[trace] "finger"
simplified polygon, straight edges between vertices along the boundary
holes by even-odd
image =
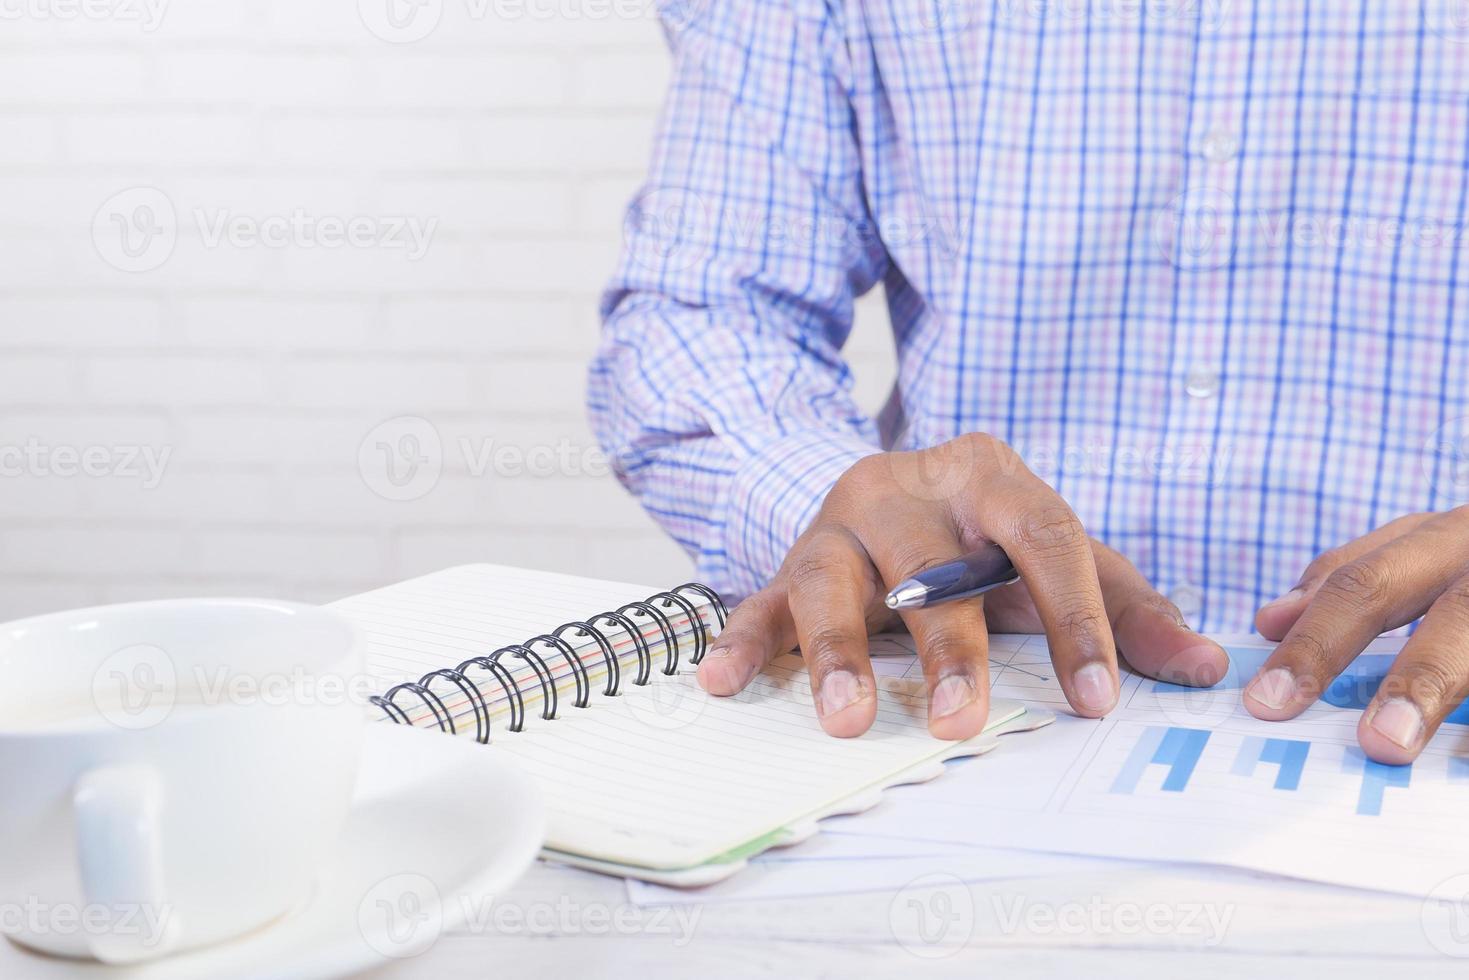
[[[868,652],[865,609],[875,599],[876,583],[871,563],[861,545],[844,531],[824,531],[811,536],[795,556],[786,575],[789,604],[802,654],[807,664],[818,716],[826,733],[839,737],[854,737],[865,732],[876,718],[876,687]]]
[[[1223,678],[1228,670],[1229,658],[1221,646],[1190,629],[1176,606],[1156,591],[1142,574],[1122,555],[1097,541],[1092,544],[1103,596],[1119,653],[1136,671],[1172,683],[1203,687],[1211,686]]]
[[[758,672],[775,657],[791,651],[796,646],[796,633],[784,585],[777,584],[751,596],[737,606],[699,665],[697,676],[700,685],[710,694],[727,697],[743,690]]]
[[[1469,586],[1469,578],[1460,578],[1443,592],[1431,606],[1424,621],[1405,646],[1359,722],[1358,739],[1365,753],[1376,761],[1388,764],[1412,763],[1447,716],[1460,704],[1469,688]]]
[[[914,638],[927,683],[930,732],[937,738],[959,741],[982,733],[988,713],[988,635],[980,596],[901,613],[902,619]],[[927,569],[959,558],[964,550],[953,528],[937,527],[928,515],[914,515],[911,520],[899,517],[862,532],[862,542],[889,588]]]
[[[1362,537],[1322,554],[1310,564],[1296,585],[1289,592],[1261,607],[1255,617],[1256,630],[1266,638],[1279,643],[1303,613],[1318,590],[1335,570],[1354,561],[1416,528],[1433,515],[1415,514],[1394,520]]]
[[[1050,487],[1028,474],[984,480],[975,498],[955,514],[967,549],[987,539],[1003,546],[1025,582],[1044,628],[1059,681],[1070,704],[1081,716],[1100,717],[1112,709],[1118,697],[1116,651],[1098,580],[1090,540],[1077,516]]]
[[[1310,603],[1244,691],[1244,704],[1251,714],[1269,721],[1294,717],[1314,703],[1329,682],[1379,634],[1416,620],[1462,571],[1466,542],[1464,517],[1450,513],[1422,523],[1416,529],[1334,570],[1315,591]]]

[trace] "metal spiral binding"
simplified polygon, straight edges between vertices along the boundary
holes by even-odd
[[[456,667],[436,670],[415,681],[398,684],[384,694],[369,699],[391,722],[413,726],[416,722],[398,700],[404,694],[414,695],[428,710],[432,725],[449,734],[457,734],[453,711],[433,688],[435,681],[448,681],[467,701],[475,716],[475,740],[485,745],[491,741],[491,708],[483,686],[467,674],[473,668],[488,672],[503,691],[510,710],[509,731],[523,732],[527,714],[524,693],[501,659],[508,653],[529,665],[541,689],[542,720],[555,720],[559,706],[556,679],[546,659],[535,648],[539,646],[553,648],[568,664],[576,684],[575,708],[588,708],[592,692],[590,674],[568,635],[590,638],[601,652],[607,676],[603,696],[618,696],[622,679],[621,662],[605,625],[610,624],[628,636],[638,657],[638,671],[632,683],[640,687],[649,684],[653,664],[652,649],[637,620],[652,621],[661,636],[665,653],[663,675],[677,674],[682,653],[679,633],[666,610],[676,609],[687,616],[692,629],[694,647],[688,662],[699,665],[707,651],[709,625],[695,603],[685,593],[692,593],[709,602],[721,631],[727,622],[728,609],[715,591],[699,583],[688,583],[583,621],[570,622],[520,644],[505,646],[484,657],[470,658]]]

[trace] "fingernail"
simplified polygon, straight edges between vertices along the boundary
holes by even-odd
[[[734,648],[727,646],[713,646],[705,653],[705,658],[717,659],[731,656],[734,652]]]
[[[1370,722],[1370,727],[1384,737],[1405,749],[1415,749],[1420,739],[1424,726],[1422,713],[1414,703],[1404,698],[1395,698],[1384,702],[1378,707]]]
[[[817,700],[817,707],[823,717],[833,715],[855,704],[868,699],[873,695],[867,684],[854,673],[844,670],[838,670],[828,673],[821,683]]]
[[[1295,698],[1297,687],[1295,678],[1287,668],[1277,666],[1259,676],[1247,686],[1245,694],[1264,706],[1274,710],[1285,709]]]
[[[1110,672],[1103,663],[1093,662],[1085,665],[1074,673],[1072,686],[1074,695],[1082,707],[1090,711],[1101,713],[1109,711],[1113,706],[1117,698],[1117,688]]]
[[[943,679],[935,688],[930,700],[930,720],[936,720],[955,714],[976,700],[977,693],[973,680],[968,675],[956,674]]]
[[[1265,604],[1261,609],[1269,609],[1294,603],[1304,597],[1306,593],[1304,589],[1298,587],[1291,590],[1285,594]]]

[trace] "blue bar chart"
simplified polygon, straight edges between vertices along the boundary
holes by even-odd
[[[1343,773],[1361,773],[1361,785],[1355,813],[1365,816],[1381,816],[1387,791],[1391,788],[1407,789],[1410,784],[1412,765],[1398,766],[1387,765],[1368,759],[1360,749],[1354,747],[1347,749],[1343,759]]]
[[[1118,794],[1134,794],[1148,766],[1159,765],[1168,769],[1162,784],[1163,791],[1180,792],[1185,790],[1211,734],[1205,730],[1175,727],[1149,726],[1142,734],[1131,750],[1123,766],[1112,783],[1111,792]]]
[[[1253,777],[1259,764],[1263,763],[1277,766],[1273,788],[1279,790],[1294,791],[1299,788],[1304,767],[1310,751],[1311,743],[1303,740],[1251,736],[1244,739],[1238,752],[1231,772],[1237,776]]]

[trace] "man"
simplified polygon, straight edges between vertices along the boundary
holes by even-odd
[[[987,597],[905,614],[929,683],[931,732],[946,739],[978,733],[987,711],[986,631],[1044,630],[1068,701],[1083,716],[1104,715],[1118,698],[1117,655],[1145,674],[1202,685],[1220,679],[1228,659],[1201,631],[1249,629],[1283,641],[1243,694],[1249,711],[1268,720],[1297,716],[1373,636],[1424,619],[1363,715],[1359,741],[1375,760],[1409,762],[1469,687],[1469,513],[1457,451],[1469,417],[1469,27],[1453,0],[725,0],[665,13],[676,65],[648,184],[631,209],[626,252],[604,302],[605,338],[591,372],[591,415],[621,477],[719,589],[745,599],[699,673],[713,694],[738,692],[768,659],[799,644],[810,665],[820,722],[831,735],[857,736],[872,724],[876,705],[865,635],[892,625],[880,598],[897,581],[994,540],[1008,551],[1024,581]],[[900,360],[896,391],[877,421],[857,409],[841,354],[856,296],[883,285]]]

